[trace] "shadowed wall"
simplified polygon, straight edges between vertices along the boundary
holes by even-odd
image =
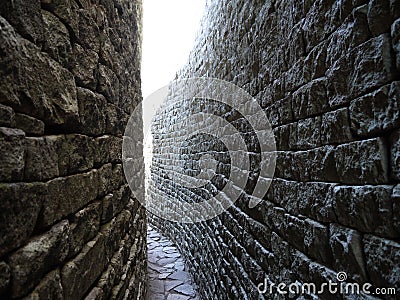
[[[0,5],[0,199],[0,298],[51,299],[117,299],[143,297],[146,289],[146,232],[145,211],[133,197],[124,177],[121,161],[122,134],[129,115],[141,99],[140,84],[141,1],[91,0],[51,0],[15,1],[4,0]],[[139,159],[143,153],[137,153]]]

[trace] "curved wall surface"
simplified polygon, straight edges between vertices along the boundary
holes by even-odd
[[[258,293],[257,286],[266,280],[268,286],[281,283],[314,283],[319,285],[330,280],[335,281],[338,272],[346,272],[347,282],[370,283],[374,287],[396,287],[399,294],[400,262],[400,205],[400,81],[400,5],[398,1],[358,0],[330,1],[296,1],[292,0],[252,1],[209,1],[200,32],[188,63],[178,74],[178,78],[209,77],[226,80],[244,89],[256,99],[268,117],[276,138],[277,156],[275,175],[267,194],[255,208],[250,208],[244,196],[232,207],[216,218],[192,224],[170,222],[151,215],[150,221],[176,241],[189,263],[203,299],[271,299],[272,295]],[[185,154],[209,152],[213,155],[227,153],[223,146],[206,136],[199,136],[179,145],[165,133],[189,113],[199,108],[195,100],[181,106],[173,104],[157,118],[154,126],[153,193],[162,192],[187,202],[201,202],[220,189],[219,180],[211,180],[205,189],[195,191],[178,184],[166,175],[166,170],[180,173],[173,161]],[[229,118],[227,108],[207,103],[206,111],[219,116],[223,110],[226,118],[244,133],[246,121],[237,116]],[[229,159],[221,155],[218,160],[218,174],[224,177],[229,171]],[[195,155],[181,163],[193,166],[199,157]],[[341,297],[324,293],[324,299]],[[165,201],[160,203],[160,210],[170,205]],[[244,193],[251,194],[251,186],[246,186]],[[250,138],[248,146],[257,149]],[[169,157],[159,154],[171,152]]]
[[[7,299],[121,299],[144,297],[146,289],[146,231],[145,210],[133,199],[123,173],[121,158],[122,135],[130,113],[141,99],[140,84],[140,52],[141,2],[109,0],[92,1],[86,0],[5,0],[0,2],[0,242],[0,299]],[[137,152],[138,160],[143,155]]]

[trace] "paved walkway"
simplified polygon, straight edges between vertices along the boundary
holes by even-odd
[[[199,298],[196,294],[191,278],[185,267],[183,259],[174,244],[150,226],[148,226],[147,231],[148,261],[148,270],[149,280],[147,298],[149,300],[199,300]]]

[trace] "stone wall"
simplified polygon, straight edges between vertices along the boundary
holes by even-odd
[[[173,239],[186,257],[203,299],[260,299],[256,286],[267,278],[268,283],[320,283],[336,280],[337,272],[347,272],[349,282],[370,283],[375,287],[395,287],[400,294],[400,95],[400,2],[392,0],[296,1],[290,0],[252,1],[236,0],[228,1],[209,1],[198,38],[186,67],[178,73],[178,78],[207,76],[226,80],[243,88],[254,97],[265,111],[272,125],[277,145],[277,165],[272,185],[260,204],[250,210],[245,196],[226,212],[214,219],[193,224],[173,223],[151,215],[151,222]],[[166,174],[180,149],[186,154],[209,151],[212,155],[226,151],[219,145],[200,138],[184,145],[176,143],[165,134],[191,109],[167,105],[168,109],[158,116],[153,126],[154,149],[153,170],[153,194],[163,192],[188,202],[201,201],[220,188],[217,180],[209,182],[208,187],[195,191],[173,182]],[[223,117],[245,130],[244,121],[223,108],[207,104],[206,111]],[[219,160],[219,174],[225,174],[227,161]],[[160,156],[164,149],[170,149],[171,156]],[[325,299],[341,297],[337,295],[318,295]],[[187,166],[197,163],[193,155]],[[263,295],[268,300],[272,295]]]
[[[0,298],[49,299],[142,299],[145,292],[146,268],[146,230],[145,211],[132,196],[124,177],[121,161],[121,149],[124,127],[131,112],[141,99],[140,82],[141,2],[124,0],[5,0],[0,3],[0,165]],[[143,155],[138,151],[138,159]]]

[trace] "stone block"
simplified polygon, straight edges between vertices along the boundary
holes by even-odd
[[[335,270],[343,271],[354,280],[361,283],[366,281],[367,277],[363,251],[362,236],[360,233],[355,230],[343,227],[337,224],[330,224],[330,245],[332,250],[334,262],[333,265]]]
[[[298,183],[297,191],[296,196],[296,201],[298,205],[298,212],[303,215],[324,223],[329,222],[334,222],[336,218],[334,211],[332,200],[329,196],[330,190],[336,185],[334,184],[325,183],[319,182],[306,182],[302,183]],[[293,190],[289,189],[286,195],[293,194]]]
[[[40,217],[39,224],[41,226],[47,226],[52,224],[63,217],[76,212],[88,203],[96,198],[98,194],[98,170],[92,170],[92,171],[85,173],[73,175],[67,177],[57,178],[52,180],[47,183],[47,191],[44,197],[43,210]]]
[[[121,280],[122,279],[123,281],[124,270],[124,266],[128,264],[129,264],[130,252],[132,244],[132,239],[129,232],[122,239],[120,242],[119,248],[115,254],[113,256],[110,261],[111,266],[114,268],[115,274],[114,284]]]
[[[101,290],[104,292],[105,298],[109,297],[109,295],[111,292],[112,288],[113,288],[116,276],[116,273],[114,269],[109,263],[107,269],[103,272],[97,284],[97,287],[102,289]]]
[[[99,67],[99,78],[98,87],[97,91],[105,96],[109,102],[116,104],[120,103],[119,102],[119,87],[120,83],[115,73],[107,67],[100,64]]]
[[[331,266],[332,256],[331,250],[329,244],[329,227],[326,226],[311,219],[308,218],[304,220],[304,240],[303,242],[306,248],[306,250],[309,256],[317,261],[322,263],[327,266]]]
[[[1,170],[0,177],[0,181],[12,182],[13,181],[22,181],[25,163],[25,133],[18,129],[13,129],[4,127],[0,127],[0,166]]]
[[[386,33],[390,31],[390,26],[394,20],[400,17],[400,5],[398,1],[392,0],[381,1],[377,0],[371,0],[368,4],[368,20],[369,28],[373,35],[377,36],[383,33]]]
[[[110,158],[110,162],[115,163],[121,163],[122,161],[122,149],[123,139],[119,137],[111,136],[110,136],[109,140],[110,144],[109,151]],[[139,150],[134,154],[139,155],[142,153],[138,151],[144,151],[141,149],[137,149]],[[137,147],[139,148],[142,146],[143,148],[142,144],[138,143]]]
[[[347,108],[342,108],[325,114],[322,116],[321,127],[321,140],[322,144],[336,144],[348,142],[352,140],[352,135],[350,130],[349,117]]]
[[[113,137],[108,135],[106,135],[95,138],[94,143],[94,162],[95,166],[100,166],[110,162],[110,147],[111,141]]]
[[[326,64],[330,66],[341,57],[345,57],[352,49],[371,38],[368,26],[367,15],[367,5],[362,5],[354,8],[351,7],[352,11],[349,15],[343,15],[339,17],[346,19],[342,23],[338,24],[338,28],[335,29],[331,36],[327,37],[328,43],[326,57]],[[333,6],[340,6],[339,2],[335,2]],[[348,0],[346,4],[350,4]]]
[[[284,227],[282,231],[283,235],[283,238],[296,248],[304,253],[307,253],[307,245],[305,244],[306,232],[306,227],[304,219],[296,216],[292,216],[286,213],[284,216]]]
[[[330,282],[328,281],[336,282],[336,272],[329,268],[324,265],[315,262],[311,262],[308,269],[310,280],[309,282],[315,283],[316,286],[319,287],[324,283]],[[331,293],[329,293],[327,289],[324,289],[324,293],[317,295],[320,297],[324,299],[330,299],[331,295]]]
[[[389,171],[387,167],[387,150],[384,141],[380,138],[374,138],[374,139],[352,142],[351,143],[338,146],[335,152],[335,162],[340,182],[348,184],[379,184],[386,183],[388,180]]]
[[[301,151],[295,152],[290,155],[291,161],[287,162],[291,175],[291,179],[302,181],[321,181],[336,182],[338,178],[335,162],[334,156],[335,154],[335,150],[333,146],[325,146],[306,151]]]
[[[276,151],[276,166],[274,174],[274,176],[281,178],[290,179],[296,178],[295,177],[291,172],[291,167],[293,156],[291,152],[280,151]]]
[[[327,67],[326,61],[327,49],[327,45],[328,45],[327,41],[323,41],[318,47],[314,47],[308,54],[305,59],[304,64],[305,65],[304,70],[304,76],[310,80],[313,80],[317,78],[323,77],[326,71]],[[326,92],[325,95],[326,97]]]
[[[67,257],[69,246],[69,225],[68,221],[63,221],[53,226],[48,232],[36,237],[35,237],[25,246],[18,250],[10,256],[9,261],[11,269],[12,279],[12,288],[11,292],[13,297],[20,297],[26,295],[28,291],[38,283],[39,283],[43,275],[61,263]]]
[[[126,125],[129,119],[129,115],[124,112],[124,111],[114,104],[108,103],[108,104],[105,111],[106,119],[106,133],[109,134],[120,136],[122,136],[125,130]]]
[[[59,18],[62,22],[70,27],[74,37],[79,37],[78,22],[78,5],[75,1],[71,0],[41,0],[41,4],[43,8],[52,13]]]
[[[104,237],[105,247],[105,251],[107,259],[111,259],[114,253],[118,248],[122,238],[123,238],[128,231],[129,225],[132,220],[131,212],[124,210],[122,212],[112,219],[112,221],[101,227],[101,233]]]
[[[97,287],[96,287],[92,289],[84,299],[87,300],[98,300],[105,299],[104,293],[102,289]]]
[[[10,268],[8,264],[3,261],[1,262],[0,263],[0,295],[4,294],[8,289],[9,288],[10,280]]]
[[[393,132],[390,137],[390,157],[391,177],[396,180],[400,180],[400,130],[396,130],[398,131]]]
[[[129,185],[124,185],[114,192],[105,196],[102,201],[102,206],[101,223],[103,224],[109,221],[117,214],[128,204],[130,195],[131,195]]]
[[[293,249],[290,253],[290,257],[291,263],[290,267],[294,274],[296,279],[305,282],[310,282],[309,269],[311,261],[305,254],[300,251]]]
[[[398,284],[400,275],[400,244],[394,241],[387,240],[382,238],[370,235],[365,235],[363,240],[364,246],[364,253],[366,261],[367,269],[372,285],[378,287],[392,287],[396,288],[396,292],[399,293],[400,289]]]
[[[286,124],[288,125],[284,125],[277,127],[276,126],[273,130],[275,138],[276,144],[276,150],[279,151],[283,151],[288,150],[290,149],[289,145],[291,124]]]
[[[59,176],[57,146],[57,140],[52,137],[49,138],[45,137],[27,137],[25,141],[26,147],[25,165],[24,172],[24,179],[27,181],[42,181],[50,179]]]
[[[98,62],[99,58],[97,53],[93,50],[84,48],[78,44],[74,44],[72,52],[73,58],[71,62],[71,71],[75,78],[77,85],[83,87],[93,90],[97,89],[96,88],[97,80],[97,74]]]
[[[95,144],[93,140],[89,137],[84,135],[76,134],[68,134],[60,141],[58,153],[58,161],[60,176],[65,175],[77,173],[86,171],[92,168],[94,164],[94,150]]]
[[[47,274],[44,278],[30,294],[23,298],[25,300],[63,300],[63,293],[61,284],[60,273],[58,269],[57,269]]]
[[[15,114],[12,108],[8,106],[0,104],[0,126],[8,127],[12,127],[14,123],[14,120]]]
[[[100,275],[105,267],[107,262],[105,254],[106,254],[105,249],[104,238],[102,234],[98,234],[95,239],[87,243],[81,252],[72,260],[65,264],[61,271],[61,280],[64,293],[64,299],[69,300],[80,299],[84,296]]]
[[[0,211],[2,212],[0,215],[0,256],[4,255],[10,251],[22,245],[31,235],[35,227],[36,223],[43,200],[45,189],[44,184],[34,183],[25,184],[25,183],[10,184],[0,183]]]
[[[98,26],[104,24],[99,24],[104,17],[99,15],[100,19],[96,20],[98,13],[96,9],[77,9],[76,11],[78,15],[78,35],[79,43],[86,49],[90,49],[97,53],[99,52],[100,48],[100,43],[101,39],[98,38],[101,32]]]
[[[71,37],[67,28],[61,21],[57,16],[52,13],[45,10],[41,11],[44,22],[46,38],[44,42],[43,51],[47,53],[55,60],[60,63],[63,67],[68,68],[72,57]]]
[[[19,36],[10,25],[9,23],[0,17],[0,24],[2,28],[0,36],[0,49],[3,53],[0,60],[2,64],[8,66],[1,72],[2,78],[0,93],[0,101],[9,105],[19,112],[26,114],[41,120],[46,124],[52,126],[63,126],[70,129],[75,127],[78,116],[78,107],[76,97],[76,89],[74,79],[71,73],[62,67],[32,44]]]
[[[81,88],[77,88],[77,96],[79,108],[80,121],[81,125],[81,131],[83,134],[94,135],[100,135],[105,133],[106,123],[106,116],[105,112],[106,108],[106,101],[103,95],[97,94],[87,89]]]
[[[31,1],[28,3],[22,0],[12,1],[14,0],[6,0],[1,3],[0,8],[0,14],[5,17],[10,24],[25,38],[40,46],[45,38],[44,33],[44,24],[43,19],[41,13],[40,0]]]
[[[306,149],[313,148],[317,147],[321,145],[321,117],[316,117],[314,118],[309,118],[297,121],[296,132],[297,140],[296,147],[292,147],[292,149]]]
[[[111,40],[110,41],[110,36],[106,34],[105,36],[104,34],[104,40],[103,40],[100,48],[99,57],[102,62],[107,66],[111,68],[111,70],[116,71],[121,64],[121,59],[118,53]]]
[[[304,68],[303,61],[301,60],[297,60],[293,65],[289,66],[289,69],[281,75],[284,77],[283,83],[284,81],[283,91],[293,91],[297,89],[307,83],[307,78],[305,78],[304,73]],[[280,59],[284,59],[284,55],[283,57]]]
[[[115,190],[127,182],[127,178],[126,180],[125,176],[122,164],[117,164],[113,165],[111,181],[110,182],[110,188],[111,190]]]
[[[70,230],[70,242],[69,257],[74,256],[78,253],[87,242],[95,237],[99,229],[100,225],[101,204],[100,202],[96,202],[89,205],[75,214],[71,219]]]
[[[328,107],[328,100],[325,79],[318,78],[303,86],[293,93],[292,98],[292,103],[294,118],[297,119],[302,119],[317,114],[327,111]]]
[[[371,93],[351,101],[349,109],[352,129],[357,135],[362,137],[380,134],[386,131],[391,130],[400,126],[400,83],[398,80]]]
[[[393,213],[394,218],[393,223],[393,227],[395,232],[400,232],[400,184],[397,184],[394,188],[392,193]]]
[[[393,226],[394,220],[396,217],[393,210],[393,205],[395,200],[391,199],[393,186],[370,186],[336,186],[332,191],[330,196],[332,200],[337,218],[340,224],[354,228],[362,232],[376,233],[388,237],[398,237],[400,232],[396,232]]]
[[[350,78],[351,80],[351,86],[349,86],[352,96],[359,96],[360,94],[372,89],[380,86],[394,79],[396,75],[396,71],[392,62],[393,58],[390,42],[390,36],[387,34],[383,34],[364,43],[357,47],[353,53],[355,59]]]
[[[105,195],[114,190],[118,188],[120,186],[111,183],[115,181],[115,177],[113,176],[112,163],[108,163],[99,168],[98,176],[99,180],[98,191],[98,195],[101,197],[105,196]]]
[[[394,50],[396,57],[395,62],[396,60],[396,64],[397,70],[400,70],[400,18],[392,23],[391,30],[392,46]]]
[[[43,122],[42,121],[24,114],[20,114],[18,113],[16,114],[15,115],[14,121],[15,127],[16,127],[22,130],[27,134],[34,135],[43,135],[44,133],[45,126]]]
[[[336,107],[348,103],[350,99],[355,98],[363,94],[390,82],[391,80],[395,79],[396,73],[395,67],[392,63],[393,60],[389,34],[384,34],[371,39],[353,49],[349,54],[337,60],[327,72],[327,91],[330,107]]]

